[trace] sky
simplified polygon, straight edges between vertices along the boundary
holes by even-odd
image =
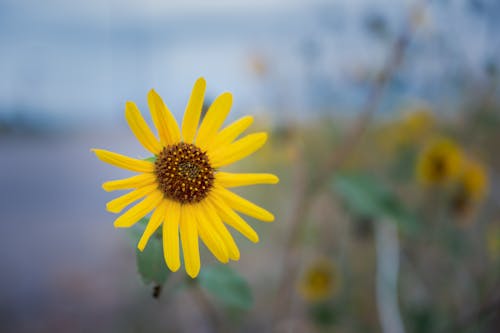
[[[51,0],[42,2],[2,0],[0,4],[0,116],[22,115],[36,119],[54,119],[66,122],[93,123],[98,119],[102,124],[120,118],[126,99],[135,101],[145,109],[147,93],[152,87],[161,94],[179,119],[193,83],[201,75],[208,81],[207,95],[211,100],[219,93],[229,90],[235,95],[235,117],[252,109],[284,108],[297,113],[331,104],[332,99],[339,103],[359,99],[352,82],[360,73],[374,71],[384,63],[388,42],[369,38],[363,28],[363,18],[372,13],[381,14],[387,19],[389,31],[398,31],[412,2],[395,0],[326,0],[216,1],[116,1],[73,1]],[[482,60],[487,38],[483,37],[484,27],[464,12],[465,0],[459,0],[441,10],[438,5],[427,12],[427,25],[423,32],[430,35],[439,31],[457,35],[455,43],[468,45],[460,55],[466,63],[476,66]],[[432,53],[418,67],[417,76],[428,71],[430,75],[439,75],[443,70]],[[252,72],[250,64],[255,57],[268,63],[268,75],[263,78]]]

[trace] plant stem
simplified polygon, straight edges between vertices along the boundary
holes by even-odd
[[[397,227],[394,221],[385,220],[375,222],[376,249],[377,255],[376,290],[376,298],[382,332],[387,333],[404,333],[404,328],[399,309],[398,302],[398,291],[399,257],[399,244]]]

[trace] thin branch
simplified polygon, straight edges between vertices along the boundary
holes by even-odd
[[[388,60],[375,81],[369,94],[365,105],[362,109],[359,117],[351,129],[344,138],[336,153],[326,160],[324,165],[317,174],[314,174],[312,179],[307,179],[307,171],[301,169],[297,172],[303,174],[296,177],[295,188],[298,194],[293,204],[289,222],[290,233],[285,245],[284,260],[277,295],[274,318],[274,325],[287,318],[291,310],[293,289],[297,276],[301,253],[298,245],[306,225],[306,219],[315,196],[328,182],[331,177],[351,154],[355,146],[359,143],[375,112],[379,108],[382,97],[388,82],[390,81],[401,64],[415,26],[409,24],[394,44]],[[412,10],[421,10],[420,6]]]

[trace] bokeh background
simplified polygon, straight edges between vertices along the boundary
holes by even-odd
[[[500,328],[500,194],[498,144],[500,137],[498,72],[500,63],[500,2],[493,0],[363,0],[179,1],[25,1],[1,0],[0,5],[0,332],[385,332],[498,332]],[[258,245],[237,236],[243,258],[229,266],[251,293],[243,302],[229,302],[217,296],[226,289],[223,283],[208,291],[185,279],[184,271],[170,275],[158,300],[151,297],[152,285],[144,285],[137,271],[134,245],[126,231],[112,228],[113,216],[105,211],[105,203],[115,196],[100,189],[101,182],[128,174],[99,162],[89,149],[99,147],[143,158],[149,157],[127,128],[123,113],[125,101],[132,100],[147,114],[146,93],[154,87],[180,121],[193,83],[200,75],[207,79],[207,104],[223,91],[231,91],[235,99],[229,121],[248,113],[257,117],[251,130],[269,130],[270,140],[264,149],[232,168],[242,172],[273,172],[281,177],[280,185],[245,188],[239,192],[275,213],[276,221],[270,225],[248,219],[262,237]],[[218,266],[203,247],[203,268]]]

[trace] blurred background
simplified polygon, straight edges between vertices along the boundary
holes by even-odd
[[[372,0],[170,1],[24,1],[0,0],[0,202],[0,332],[8,332],[370,332],[498,332],[500,328],[500,159],[498,155],[499,129],[500,2],[493,0]],[[99,162],[89,149],[99,147],[142,158],[149,157],[127,128],[123,113],[126,100],[133,100],[147,114],[146,93],[154,87],[180,121],[193,84],[200,75],[207,79],[206,105],[225,90],[233,92],[234,104],[228,122],[249,113],[257,117],[250,131],[267,130],[271,135],[264,149],[232,168],[241,172],[273,172],[281,178],[279,185],[245,188],[238,192],[276,214],[274,225],[247,219],[261,235],[259,245],[236,236],[242,254],[241,261],[229,264],[237,282],[234,292],[224,296],[226,274],[204,248],[202,271],[208,267],[200,283],[185,280],[184,271],[169,275],[158,299],[151,296],[153,284],[144,285],[137,271],[134,238],[112,227],[113,215],[105,211],[105,203],[117,195],[103,192],[101,182],[124,177],[128,174]]]

